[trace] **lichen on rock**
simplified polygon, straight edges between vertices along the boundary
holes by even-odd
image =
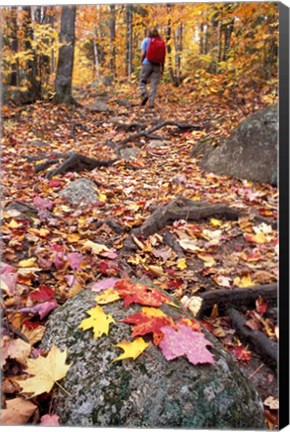
[[[243,428],[260,429],[264,427],[262,404],[256,392],[217,340],[205,331],[207,337],[213,344],[211,350],[215,358],[214,365],[203,364],[194,366],[183,357],[167,362],[160,349],[151,343],[144,353],[135,360],[111,361],[119,355],[120,350],[114,346],[124,340],[131,340],[131,326],[119,321],[140,309],[137,304],[125,309],[121,300],[103,306],[104,312],[112,315],[116,323],[110,327],[109,335],[94,340],[90,330],[84,332],[79,327],[80,322],[86,317],[86,311],[94,305],[95,293],[86,288],[51,314],[47,324],[47,330],[41,347],[47,349],[54,343],[59,349],[68,349],[68,362],[74,362],[66,377],[61,384],[74,397],[70,397],[57,387],[54,392],[55,410],[60,417],[62,426],[92,426],[105,427],[112,426],[158,428],[209,428],[224,429]],[[181,311],[169,305],[163,305],[162,310],[176,318]]]

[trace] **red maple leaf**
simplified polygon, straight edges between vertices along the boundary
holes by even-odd
[[[149,333],[153,333],[153,340],[155,345],[159,345],[159,344],[163,337],[163,334],[160,329],[164,326],[170,325],[176,328],[175,324],[172,318],[163,313],[160,309],[150,308],[144,307],[141,312],[138,312],[122,320],[124,322],[130,324],[135,324],[132,333],[132,337],[145,335]]]
[[[29,294],[29,296],[34,303],[44,302],[51,299],[55,297],[55,294],[53,290],[47,286],[45,285],[41,285],[40,287]]]
[[[203,333],[195,331],[188,325],[179,324],[177,325],[178,331],[176,331],[170,326],[161,327],[161,330],[164,335],[160,345],[164,356],[168,361],[185,355],[190,362],[195,365],[201,363],[208,363],[213,364],[214,360],[213,356],[206,348],[207,345],[212,345],[212,343],[206,339]]]
[[[123,279],[115,283],[115,287],[118,291],[120,296],[124,301],[125,308],[126,306],[127,308],[130,304],[135,303],[141,304],[146,306],[150,306],[159,307],[163,303],[172,303],[165,294],[154,288],[144,285],[140,283],[134,283]]]

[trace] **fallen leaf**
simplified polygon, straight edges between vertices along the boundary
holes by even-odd
[[[60,420],[59,416],[55,414],[53,415],[45,414],[47,415],[45,415],[41,417],[40,426],[60,426],[60,424],[59,420]]]
[[[108,335],[110,322],[111,323],[115,322],[112,316],[105,314],[101,307],[97,305],[97,306],[86,311],[87,314],[90,315],[90,318],[87,318],[82,321],[79,327],[84,331],[93,328],[94,335],[94,339],[102,336],[103,334]]]
[[[1,424],[8,425],[22,425],[26,424],[35,412],[37,410],[37,406],[31,402],[21,397],[17,397],[17,398],[6,400],[6,408],[2,410],[0,416]]]
[[[85,250],[90,249],[93,253],[97,255],[105,251],[109,252],[110,250],[108,247],[102,244],[95,243],[89,240],[87,240],[83,245],[83,247]]]
[[[185,250],[192,252],[201,251],[201,250],[196,244],[196,240],[191,239],[187,238],[189,239],[184,239],[178,240],[179,243],[181,247]]]
[[[30,344],[33,345],[38,342],[41,341],[44,335],[46,329],[45,326],[40,325],[35,328],[29,328],[24,322],[24,324],[21,330],[24,335],[26,336],[29,341]]]
[[[55,292],[49,287],[45,285],[41,285],[39,288],[29,293],[29,296],[34,303],[37,302],[43,302],[51,299],[55,297]]]
[[[250,287],[255,285],[251,278],[251,275],[249,274],[250,275],[242,276],[242,278],[238,277],[234,278],[234,280],[233,282],[235,286],[242,288]]]
[[[20,261],[18,264],[19,267],[24,268],[29,268],[34,266],[36,267],[38,266],[35,266],[36,259],[37,258],[33,257],[32,258],[25,260]]]
[[[164,335],[164,336],[159,345],[165,358],[169,361],[182,356],[186,356],[190,363],[194,364],[205,363],[213,364],[214,360],[213,355],[207,350],[206,346],[210,346],[213,344],[206,339],[203,333],[195,331],[187,325],[180,324],[177,325],[178,331],[176,331],[170,326],[166,326],[160,329]]]
[[[174,328],[175,326],[173,319],[165,314],[164,312],[159,309],[152,307],[143,307],[141,311],[133,314],[121,321],[130,324],[135,324],[132,333],[132,337],[145,335],[149,333],[153,333],[153,340],[156,346],[159,344],[163,336],[160,330],[160,328],[166,325],[172,325]]]
[[[21,308],[18,312],[25,313],[39,314],[40,318],[42,319],[46,316],[58,306],[58,305],[55,299],[51,299],[43,303],[40,303],[31,307]]]
[[[93,284],[91,286],[92,291],[98,292],[114,287],[115,283],[121,279],[115,278],[107,278]]]
[[[123,341],[115,346],[115,347],[120,348],[125,352],[118,357],[113,360],[113,362],[131,358],[135,360],[150,344],[151,343],[146,343],[142,337],[138,337],[132,342],[127,341]]]
[[[185,258],[180,258],[179,260],[178,258],[177,264],[177,268],[180,268],[178,269],[183,270],[187,268],[187,263]]]
[[[154,275],[159,277],[163,276],[164,273],[162,267],[154,265],[148,265],[147,267]]]
[[[189,297],[185,296],[181,298],[181,303],[185,308],[190,310],[190,311],[194,317],[197,316],[198,313],[202,305],[203,300],[201,297],[195,296]]]
[[[25,381],[17,380],[22,388],[22,392],[27,393],[32,393],[31,397],[47,392],[48,394],[56,382],[65,377],[72,364],[66,365],[67,351],[62,352],[53,344],[46,357],[39,356],[37,359],[28,359],[26,373],[30,375],[35,375],[31,378],[27,378]]]
[[[31,351],[31,345],[18,338],[19,339],[12,339],[8,336],[4,336],[1,340],[1,367],[3,367],[8,357],[14,359],[22,365],[26,367],[28,357]]]
[[[175,304],[169,300],[167,296],[160,291],[154,288],[145,285],[140,283],[134,283],[127,280],[123,279],[116,282],[115,286],[124,302],[125,307],[128,307],[130,304],[135,303],[141,304],[146,306],[150,306],[159,307],[163,303],[167,303],[175,306]]]
[[[106,304],[111,303],[115,301],[120,299],[120,296],[118,292],[114,287],[106,289],[102,294],[100,294],[95,297],[95,301],[99,304]]]
[[[279,399],[275,397],[271,396],[268,396],[264,401],[263,403],[264,405],[269,407],[270,409],[277,410],[279,409]]]
[[[260,244],[266,243],[268,240],[264,233],[262,232],[257,233],[259,234],[249,234],[245,233],[244,236],[244,237],[248,242]]]

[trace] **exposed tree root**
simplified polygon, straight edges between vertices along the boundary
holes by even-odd
[[[227,308],[230,306],[250,306],[255,304],[255,300],[260,296],[266,301],[272,304],[277,304],[277,289],[278,291],[277,283],[272,284],[262,285],[246,288],[233,288],[232,290],[226,289],[221,289],[204,292],[197,295],[203,299],[201,308],[198,313],[197,318],[201,318],[205,311],[211,309],[216,303],[223,309]]]
[[[240,339],[245,343],[249,343],[254,351],[258,354],[272,367],[276,368],[277,364],[278,352],[278,346],[276,342],[272,341],[262,332],[258,330],[253,330],[249,328],[246,324],[247,319],[234,308],[227,309],[227,313],[236,332]]]
[[[35,171],[39,172],[47,168],[51,165],[56,163],[60,159],[65,158],[65,161],[59,165],[56,169],[49,171],[46,175],[47,178],[51,178],[59,174],[63,174],[69,171],[73,171],[77,172],[81,171],[86,170],[90,171],[97,167],[101,167],[103,166],[107,167],[113,164],[113,163],[119,159],[105,160],[99,160],[82,155],[76,152],[71,152],[69,153],[56,155],[52,155],[53,159],[50,159],[43,163],[36,166]]]
[[[152,133],[159,129],[160,129],[166,126],[175,126],[180,129],[183,130],[202,130],[205,128],[202,126],[191,124],[184,123],[176,121],[171,121],[167,120],[169,121],[163,121],[152,127],[148,129],[132,135],[123,140],[118,143],[118,147],[120,148],[125,146],[128,142],[134,141],[142,137],[146,137],[147,138],[152,139]]]
[[[157,208],[149,218],[139,227],[131,231],[136,237],[140,236],[147,237],[162,230],[167,225],[171,225],[174,221],[182,219],[187,220],[198,221],[212,217],[221,217],[230,220],[237,220],[241,217],[249,216],[248,214],[237,209],[235,209],[223,204],[215,204],[211,205],[205,202],[193,201],[180,197],[165,206]],[[277,223],[274,219],[259,216],[255,216],[252,218],[255,222],[259,223],[263,222],[271,225],[275,227]],[[125,247],[130,248],[130,238],[125,241]]]

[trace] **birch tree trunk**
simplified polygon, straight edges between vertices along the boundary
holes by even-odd
[[[71,5],[69,6],[63,6],[61,22],[60,42],[65,44],[60,47],[58,61],[56,78],[55,83],[55,103],[64,103],[69,104],[74,103],[72,95],[72,80],[74,56],[75,34],[75,29],[76,5]]]

